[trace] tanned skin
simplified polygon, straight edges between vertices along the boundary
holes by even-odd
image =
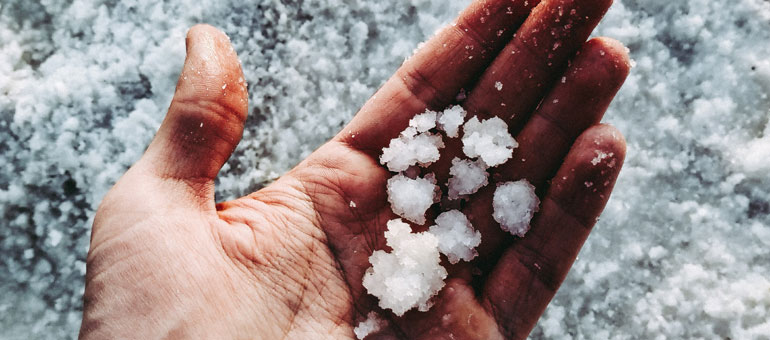
[[[598,123],[631,68],[624,46],[605,37],[586,40],[612,2],[607,0],[477,0],[405,62],[340,133],[271,185],[244,197],[220,204],[214,201],[214,178],[240,140],[249,105],[241,67],[226,35],[205,24],[191,28],[187,38],[187,59],[166,118],[144,155],[118,182],[102,202],[95,218],[88,260],[82,339],[161,338],[244,339],[354,339],[353,328],[375,309],[389,324],[368,339],[525,339],[559,287],[610,196],[625,155],[625,140],[615,128]],[[376,298],[368,295],[361,283],[372,251],[386,249],[383,235],[388,220],[396,218],[387,202],[385,181],[393,174],[377,162],[382,149],[407,126],[410,118],[429,109],[440,110],[455,103],[462,89],[469,95],[460,104],[482,120],[496,115],[506,121],[520,145],[509,162],[491,170],[490,180],[498,183],[525,178],[537,187],[542,204],[525,238],[516,238],[502,231],[491,216],[494,184],[480,191],[461,206],[483,237],[477,259],[448,266],[449,275],[430,312],[410,311],[400,318],[378,308]],[[460,140],[448,140],[440,161],[428,168],[445,184],[452,158],[463,154]],[[414,228],[423,231],[437,212],[430,210],[428,224]]]

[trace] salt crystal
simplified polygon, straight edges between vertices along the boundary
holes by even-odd
[[[436,127],[436,123],[437,113],[433,111],[428,110],[423,113],[415,116],[410,120],[409,125],[410,127],[414,127],[419,133],[425,132]]]
[[[462,260],[469,261],[478,255],[475,249],[481,242],[481,233],[474,230],[468,218],[461,212],[457,210],[452,210],[443,213],[436,218],[436,225],[430,227],[429,232],[437,237],[439,250],[442,253],[446,255],[450,263],[455,264]]]
[[[438,160],[440,156],[439,149],[445,147],[441,136],[427,132],[418,134],[416,127],[409,127],[397,138],[391,140],[389,146],[383,149],[383,153],[380,158],[381,163],[387,166],[390,171],[397,172],[406,170],[409,166],[417,164],[421,166],[427,166]]]
[[[596,157],[592,159],[591,164],[595,166],[596,165],[598,164],[603,160],[609,157],[613,157],[615,153],[609,152],[611,153],[606,153],[600,150],[595,150],[596,156]]]
[[[425,213],[429,207],[440,200],[440,193],[434,174],[429,174],[422,178],[418,177],[413,179],[400,174],[390,178],[387,182],[388,201],[390,202],[393,212],[410,221],[421,225],[426,222]]]
[[[407,311],[416,307],[421,311],[427,311],[431,306],[431,298],[443,288],[447,272],[440,264],[440,257],[438,247],[438,239],[432,234],[427,232],[419,233],[412,233],[409,225],[398,219],[387,222],[388,229],[385,233],[387,245],[394,250],[390,253],[380,250],[374,252],[369,259],[372,267],[368,268],[363,278],[363,285],[369,293],[379,299],[379,306],[384,309],[390,309],[395,315],[400,316]]]
[[[446,133],[447,137],[454,138],[459,137],[459,128],[464,122],[467,112],[459,104],[454,106],[450,107],[445,110],[437,116],[437,122],[438,128]]]
[[[513,150],[518,147],[518,144],[508,131],[508,127],[506,123],[498,117],[494,117],[480,122],[476,116],[467,121],[463,127],[463,150],[466,155],[471,158],[479,157],[489,167],[494,167],[504,163],[512,157]]]
[[[507,231],[514,235],[523,237],[530,228],[530,222],[533,216],[539,209],[540,202],[535,192],[535,188],[526,179],[513,182],[508,182],[497,187],[493,197],[494,219],[500,224],[502,229]]]
[[[486,165],[480,160],[475,161],[467,160],[462,160],[455,157],[452,161],[452,165],[449,171],[450,177],[448,181],[448,195],[450,199],[456,199],[463,195],[470,195],[475,193],[481,188],[488,184],[488,174],[486,170]]]
[[[387,322],[380,317],[376,312],[372,311],[367,314],[367,319],[361,322],[355,327],[353,331],[356,336],[356,338],[360,340],[365,338],[365,337],[382,329],[387,323]]]
[[[357,206],[355,202],[354,201],[350,201],[349,204],[350,207],[352,208],[356,208]]]
[[[495,88],[499,91],[501,91],[503,89],[503,85],[502,82],[499,81],[495,83]]]

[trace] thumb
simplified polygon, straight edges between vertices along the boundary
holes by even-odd
[[[184,66],[177,85],[175,94],[167,114],[156,135],[140,162],[152,175],[160,178],[184,182],[200,196],[209,196],[212,192],[214,178],[224,163],[230,156],[241,138],[248,109],[246,85],[238,58],[226,35],[212,26],[198,25],[189,30],[186,41],[187,55]]]

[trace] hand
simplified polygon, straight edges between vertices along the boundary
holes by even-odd
[[[188,33],[188,54],[169,113],[143,157],[126,173],[104,199],[95,218],[89,255],[81,338],[155,338],[159,337],[297,339],[318,338],[341,339],[353,337],[352,329],[374,309],[389,321],[387,327],[369,338],[426,339],[525,339],[559,286],[610,195],[624,157],[625,145],[621,134],[612,127],[597,124],[629,71],[628,57],[621,44],[605,38],[585,41],[610,4],[610,0],[564,0],[526,1],[479,0],[411,57],[338,135],[270,186],[236,201],[214,204],[214,178],[240,139],[247,112],[246,88],[237,58],[224,35],[210,26],[196,26]],[[449,276],[432,309],[425,313],[410,311],[401,318],[378,309],[376,300],[360,285],[372,251],[385,248],[383,233],[388,220],[395,218],[386,200],[385,181],[392,175],[377,162],[382,148],[404,128],[413,115],[453,104],[462,89],[470,91],[463,104],[470,114],[483,119],[496,115],[506,120],[520,145],[511,161],[490,171],[495,182],[526,178],[539,189],[542,205],[526,238],[515,238],[503,232],[491,217],[493,185],[478,193],[462,208],[483,236],[477,259],[448,267]],[[430,167],[445,184],[450,160],[462,152],[458,140],[448,140],[441,161]]]

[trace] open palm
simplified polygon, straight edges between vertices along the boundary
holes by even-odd
[[[292,339],[319,338],[340,339],[353,338],[353,327],[375,309],[388,325],[368,338],[417,339],[468,339],[525,338],[558,288],[609,197],[623,161],[626,146],[619,132],[598,122],[630,70],[625,48],[608,38],[585,41],[610,4],[610,0],[549,0],[539,1],[478,0],[409,59],[337,136],[272,185],[248,196],[216,205],[214,201],[214,178],[239,141],[247,113],[246,90],[240,66],[226,36],[210,26],[195,26],[188,35],[188,56],[169,113],[148,150],[105,197],[94,222],[88,265],[82,338],[153,338],[162,337]],[[448,266],[447,283],[428,313],[410,311],[400,318],[378,308],[377,301],[360,285],[372,251],[386,248],[383,235],[388,220],[395,218],[386,199],[385,182],[392,175],[377,162],[382,148],[407,126],[409,118],[427,109],[440,109],[459,101],[472,116],[504,118],[520,145],[510,162],[490,170],[493,183],[526,178],[537,187],[542,203],[526,238],[515,238],[503,232],[491,217],[493,186],[487,187],[458,206],[483,235],[477,259]],[[452,157],[462,153],[459,141],[449,139],[440,161],[428,168],[445,184]]]

